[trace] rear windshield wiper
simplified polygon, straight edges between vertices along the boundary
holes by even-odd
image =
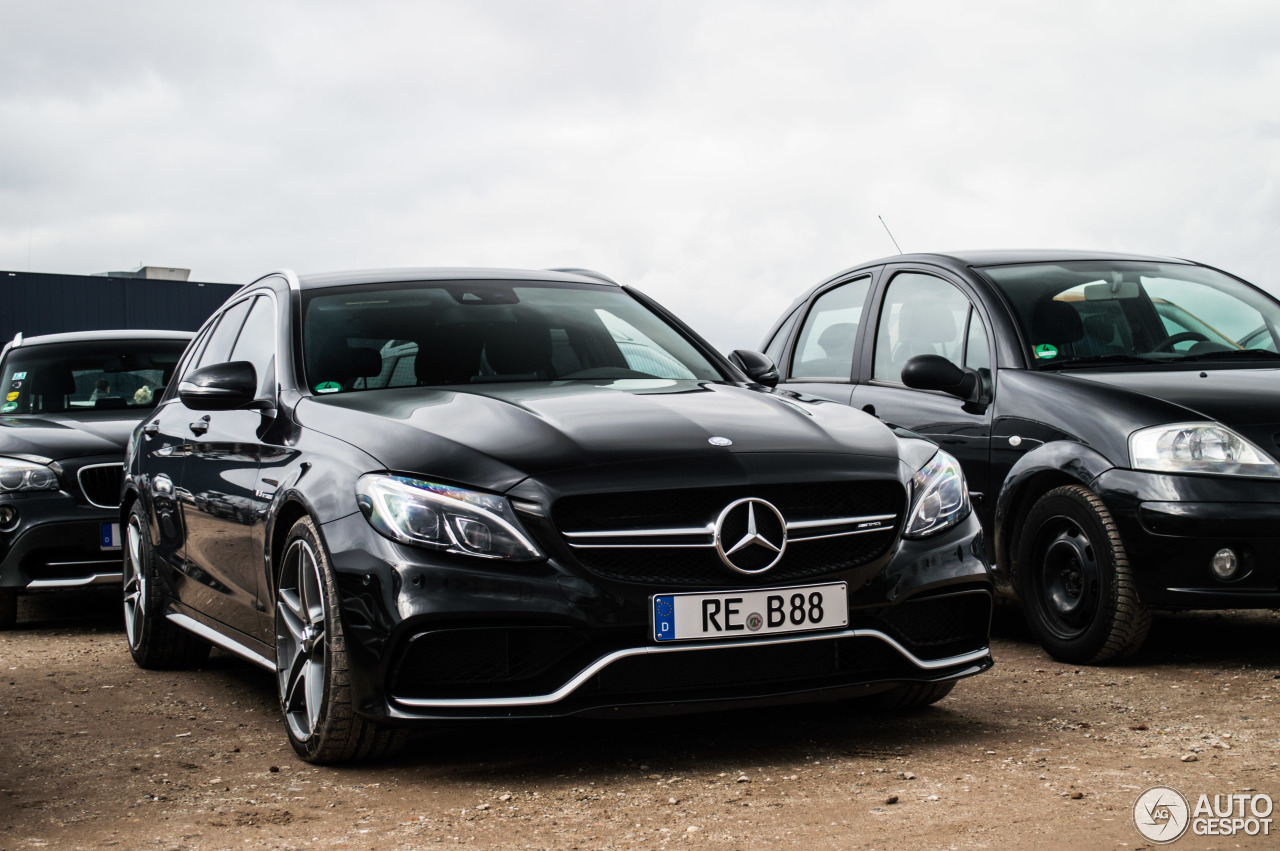
[[[1043,370],[1056,370],[1105,366],[1144,364],[1169,364],[1173,360],[1147,357],[1138,355],[1115,354],[1111,355],[1075,358],[1058,362],[1041,362],[1037,368]]]

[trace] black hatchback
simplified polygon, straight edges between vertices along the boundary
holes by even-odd
[[[442,720],[634,713],[824,699],[869,698],[898,709],[943,699],[957,680],[989,668],[990,579],[960,466],[935,444],[837,404],[767,387],[771,370],[750,357],[728,360],[645,296],[594,274],[559,271],[417,269],[297,277],[287,272],[268,275],[233,297],[192,342],[170,391],[130,444],[121,519],[128,531],[124,604],[130,652],[144,668],[196,664],[214,643],[274,672],[289,740],[303,758],[320,763],[386,752],[404,725]]]
[[[1146,638],[1152,608],[1268,608],[1280,606],[1280,302],[1233,275],[1189,261],[1146,256],[1060,251],[990,251],[902,255],[865,263],[833,276],[798,299],[767,334],[763,349],[780,367],[783,386],[848,404],[930,437],[962,462],[987,539],[999,591],[1020,598],[1030,626],[1051,655],[1068,662],[1095,663],[1130,655]]]

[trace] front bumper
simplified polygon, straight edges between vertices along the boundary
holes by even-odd
[[[927,541],[899,541],[879,569],[822,577],[822,581],[849,580],[850,624],[841,630],[733,641],[655,642],[650,617],[652,595],[688,589],[599,580],[552,559],[527,565],[503,565],[402,546],[380,537],[358,513],[325,525],[322,530],[338,579],[354,704],[362,715],[381,720],[534,717],[650,711],[669,712],[856,696],[911,682],[939,682],[971,676],[989,668],[990,581],[976,517]],[[736,587],[727,576],[722,591]]]
[[[1099,476],[1093,486],[1113,514],[1133,566],[1140,598],[1146,605],[1164,608],[1280,608],[1280,483],[1230,477],[1175,475],[1113,469]],[[1225,547],[1234,550],[1243,563],[1239,575],[1230,580],[1219,579],[1209,570],[1214,554]]]
[[[66,588],[97,584],[119,583],[122,575],[122,559],[118,527],[115,536],[116,547],[104,547],[103,524],[119,524],[119,516],[115,509],[101,508],[80,503],[66,492],[52,492],[4,497],[4,501],[18,509],[18,520],[15,528],[0,532],[0,587],[34,590],[44,588]]]

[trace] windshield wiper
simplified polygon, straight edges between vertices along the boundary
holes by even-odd
[[[1114,354],[1110,355],[1076,358],[1060,362],[1041,363],[1038,368],[1055,370],[1081,368],[1091,368],[1101,366],[1128,365],[1137,364],[1169,364],[1173,360],[1153,358],[1138,355]]]
[[[1201,361],[1222,359],[1227,360],[1247,360],[1251,359],[1264,360],[1280,359],[1280,353],[1259,349],[1232,349],[1232,350],[1204,352],[1179,358],[1175,362]]]

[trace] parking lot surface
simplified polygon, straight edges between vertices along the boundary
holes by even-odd
[[[1141,656],[1121,666],[1086,668],[1056,664],[1029,640],[1013,610],[998,613],[994,640],[995,670],[964,682],[936,708],[894,717],[863,715],[826,705],[641,720],[467,725],[421,737],[393,759],[336,769],[299,762],[285,740],[271,675],[217,650],[200,671],[152,672],[135,668],[126,649],[115,595],[99,593],[22,598],[17,629],[0,635],[0,851],[40,847],[174,849],[281,848],[407,849],[444,846],[577,849],[632,848],[1130,848],[1153,847],[1133,826],[1133,803],[1151,785],[1174,786],[1194,808],[1200,795],[1280,795],[1280,618],[1274,611],[1161,616]],[[1183,836],[1175,848],[1280,847],[1278,824],[1270,836]]]

